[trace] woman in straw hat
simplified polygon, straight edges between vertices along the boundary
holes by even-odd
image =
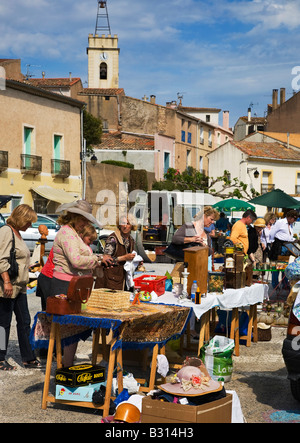
[[[99,223],[92,214],[92,207],[87,201],[81,200],[70,203],[60,205],[55,212],[62,213],[57,221],[61,226],[55,238],[53,246],[53,261],[54,267],[50,295],[63,294],[67,294],[68,288],[71,280],[74,276],[87,275],[92,274],[95,268],[101,266],[101,262],[98,255],[92,253],[90,248],[82,239],[80,235],[84,228],[89,224],[93,223],[100,227]],[[72,366],[77,344],[65,347],[64,354],[64,366]]]
[[[251,262],[255,266],[256,263],[264,261],[263,260],[263,250],[261,240],[261,235],[262,231],[265,227],[266,226],[264,218],[258,218],[253,222],[253,226],[249,227],[248,232],[249,245],[248,252],[248,256]]]

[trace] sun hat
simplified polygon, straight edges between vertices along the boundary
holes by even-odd
[[[95,224],[101,228],[102,226],[92,214],[92,208],[91,204],[84,200],[77,200],[70,203],[66,203],[62,204],[56,209],[56,213],[62,212],[64,211],[74,213],[81,215],[91,222],[91,223]]]
[[[209,393],[221,391],[223,387],[220,382],[214,380],[209,376],[207,371],[204,365],[200,367],[186,365],[181,368],[177,373],[171,382],[160,385],[159,388],[164,391],[171,394],[178,396],[182,396],[186,397],[193,396],[199,396],[204,395]]]
[[[266,224],[264,218],[258,218],[254,221],[253,225],[257,227],[262,227],[262,228],[266,227]]]

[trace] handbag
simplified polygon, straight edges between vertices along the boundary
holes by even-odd
[[[19,273],[19,266],[16,259],[15,240],[15,236],[13,231],[11,227],[9,226],[12,232],[12,245],[8,261],[10,265],[10,267],[7,272],[11,280],[12,280],[16,279]]]

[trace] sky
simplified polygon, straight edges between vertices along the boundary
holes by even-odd
[[[230,111],[230,126],[234,126],[239,117],[247,114],[248,107],[252,108],[252,115],[262,116],[266,114],[268,104],[272,102],[272,89],[286,88],[286,99],[290,99],[294,91],[300,90],[300,58],[299,54],[300,40],[300,1],[294,0],[107,0],[107,4],[111,33],[118,35],[120,52],[119,87],[124,88],[126,95],[137,98],[156,96],[156,103],[164,105],[169,101],[177,100],[178,94],[183,96],[182,106],[211,107]],[[0,58],[21,58],[22,74],[28,73],[35,78],[40,78],[43,70],[47,77],[68,77],[71,71],[73,77],[80,77],[87,88],[87,55],[88,35],[95,32],[98,0],[0,0]]]

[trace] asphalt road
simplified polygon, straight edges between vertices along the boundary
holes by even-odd
[[[286,333],[286,328],[272,327],[272,341],[253,343],[250,347],[240,346],[240,357],[234,357],[234,366],[232,380],[224,385],[227,389],[236,391],[240,400],[246,423],[291,422],[300,422],[300,404],[291,397],[286,371],[281,353],[282,343]],[[0,371],[0,406],[2,423],[99,423],[101,419],[101,411],[95,411],[90,409],[50,404],[46,410],[41,410],[41,403],[44,375],[44,368],[40,370],[24,369],[21,364],[16,333],[15,321],[13,322],[8,352],[8,362],[17,365],[17,370],[10,372]],[[78,347],[77,358],[77,363],[89,360],[91,349],[91,339],[88,339],[85,343],[81,342]],[[41,310],[40,301],[34,294],[29,294],[28,299],[32,320],[37,311]],[[147,265],[162,271],[170,268],[165,265]],[[52,382],[49,390],[53,392],[54,386]],[[186,351],[186,355],[192,355],[191,351]],[[132,369],[133,374],[140,369]],[[55,369],[53,364],[53,374]]]

